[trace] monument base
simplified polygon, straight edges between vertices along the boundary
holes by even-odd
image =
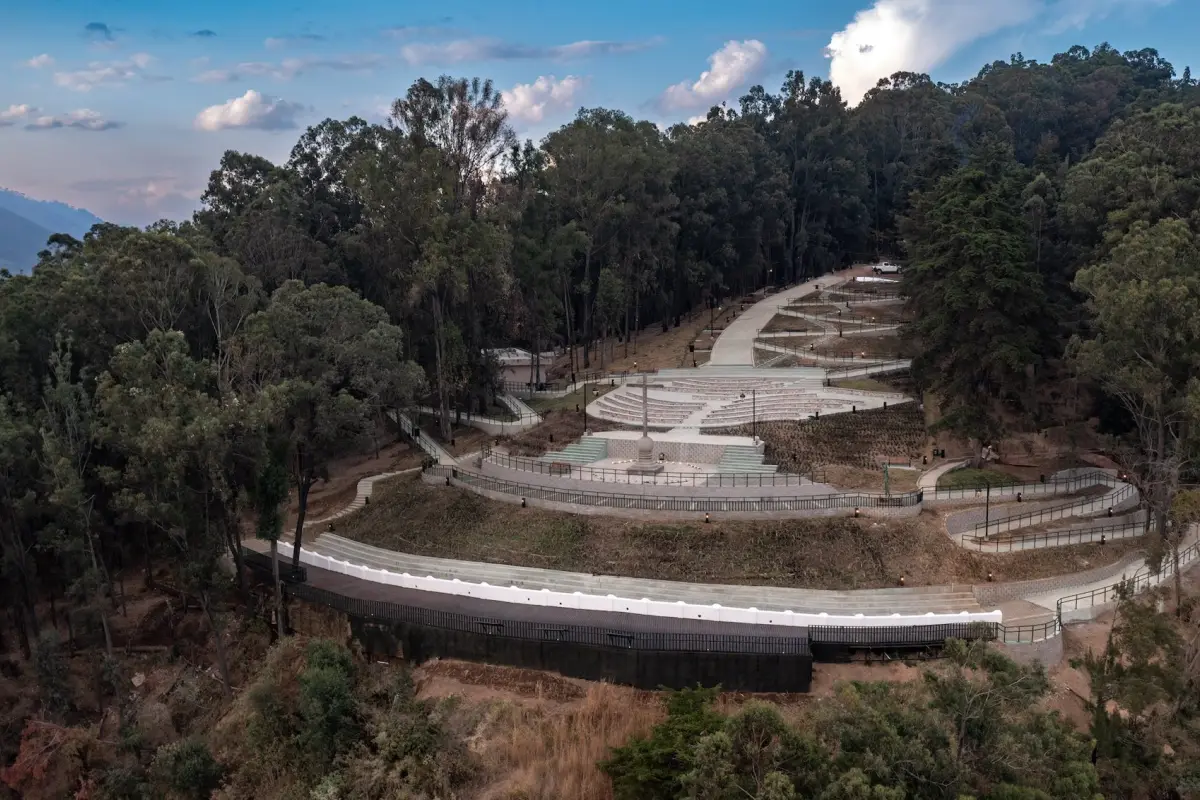
[[[626,473],[636,475],[654,475],[664,471],[664,465],[657,462],[650,462],[646,463],[636,462],[627,468]]]

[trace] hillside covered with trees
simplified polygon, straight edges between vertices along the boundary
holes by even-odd
[[[588,109],[537,144],[517,141],[491,82],[447,77],[417,81],[395,102],[388,125],[329,119],[303,133],[285,165],[231,150],[216,165],[195,218],[137,229],[99,223],[82,238],[56,233],[30,276],[0,275],[0,591],[4,642],[31,664],[53,650],[42,608],[53,597],[95,628],[105,664],[102,693],[120,703],[119,660],[108,631],[117,571],[168,569],[177,588],[198,600],[214,643],[214,668],[227,699],[234,694],[221,632],[247,591],[220,568],[224,559],[240,566],[242,537],[281,538],[289,496],[300,509],[293,532],[298,552],[308,493],[334,462],[389,428],[389,413],[423,400],[439,408],[446,437],[452,409],[483,409],[492,398],[497,367],[485,349],[516,344],[537,351],[571,345],[573,371],[604,368],[604,341],[624,340],[726,298],[884,256],[902,258],[913,319],[914,380],[941,408],[943,428],[980,444],[1012,431],[1078,423],[1096,415],[1125,442],[1122,461],[1153,511],[1165,552],[1178,543],[1167,523],[1193,468],[1200,374],[1200,88],[1151,50],[1124,53],[1102,46],[1072,49],[1040,64],[1015,55],[959,85],[938,85],[924,75],[894,74],[849,109],[831,83],[792,72],[777,94],[755,86],[736,108],[712,108],[706,121],[665,130],[612,109]],[[1008,785],[1009,773],[982,766],[967,780],[938,778],[957,764],[933,763],[942,795],[874,769],[870,754],[848,760],[821,797],[952,797],[951,786],[995,798],[1085,797],[1138,783],[1125,772],[1098,779],[1080,744],[1035,719],[1032,727],[970,730],[979,748],[1000,737],[1023,759],[1046,759],[1026,776],[1069,772],[1070,795]],[[744,794],[742,736],[777,722],[751,717],[722,726],[704,717],[703,753],[667,797],[791,797],[780,777]],[[904,699],[883,693],[873,713],[922,758],[937,758],[937,737],[907,742]],[[962,700],[955,685],[933,683],[925,699],[948,708]],[[319,656],[313,670],[347,671],[340,654]],[[20,741],[10,730],[0,742],[2,761],[11,763]],[[154,756],[141,750],[124,768],[141,777]],[[786,745],[816,759],[815,741],[801,737]],[[711,778],[724,791],[678,795]],[[331,764],[338,743],[309,741]],[[52,691],[41,699],[69,718]]]

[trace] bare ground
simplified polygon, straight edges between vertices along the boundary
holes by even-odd
[[[318,482],[310,491],[306,515],[310,519],[318,519],[346,506],[354,499],[358,481],[366,477],[384,472],[397,471],[420,466],[422,453],[406,442],[393,442],[380,448],[379,452],[372,451],[337,460],[330,465],[328,472],[330,478]],[[295,527],[297,508],[297,497],[293,488],[289,502],[285,530],[290,530]]]
[[[828,518],[815,520],[673,522],[573,515],[492,501],[459,489],[428,486],[405,476],[380,485],[372,504],[344,522],[338,534],[371,544],[414,554],[591,573],[696,582],[834,589],[894,587],[903,575],[907,586],[984,582],[990,570],[995,580],[1027,579],[1073,572],[1116,561],[1136,547],[1130,544],[1083,545],[1032,552],[994,555],[969,552],[949,543],[941,516],[928,511],[909,519]]]

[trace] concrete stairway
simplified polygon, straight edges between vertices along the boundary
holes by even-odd
[[[540,460],[550,462],[564,462],[582,465],[593,463],[608,457],[608,442],[605,438],[593,437],[583,437],[582,439],[569,445],[561,451],[549,452],[542,456]]]
[[[743,473],[768,474],[775,473],[778,469],[777,465],[763,463],[763,454],[761,446],[726,445],[718,464],[720,473]]]

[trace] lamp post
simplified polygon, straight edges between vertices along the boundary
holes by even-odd
[[[585,379],[583,389],[583,403],[582,407],[583,419],[583,425],[584,435],[587,435],[588,431],[587,414],[586,408],[587,406],[587,392],[588,384]]]
[[[756,415],[756,389],[751,389],[752,403],[752,436],[756,444],[757,442]],[[744,399],[746,394],[742,391],[740,394],[740,399]]]

